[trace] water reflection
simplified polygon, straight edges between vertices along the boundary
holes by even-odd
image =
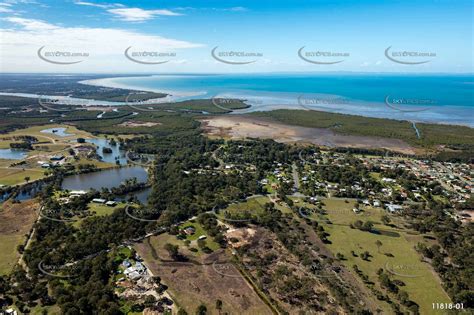
[[[20,160],[26,157],[27,155],[27,151],[23,150],[13,149],[0,149],[0,159]]]
[[[74,135],[75,134],[70,134],[66,132],[67,128],[51,128],[42,130],[40,131],[43,133],[53,134],[60,137],[65,137]]]
[[[101,157],[104,162],[113,163],[115,164],[117,160],[120,162],[120,165],[127,165],[127,159],[125,156],[125,152],[119,149],[119,144],[112,145],[108,139],[98,138],[93,139],[85,139],[86,142],[93,144],[97,146],[97,154]],[[109,149],[113,152],[109,153],[104,153],[103,150],[105,148]]]
[[[124,196],[119,196],[114,200],[118,201],[127,201],[132,197],[134,197],[143,204],[147,204],[149,195],[150,195],[152,189],[149,187],[150,188],[143,189],[143,190],[131,193]]]
[[[143,168],[138,166],[126,167],[110,169],[92,173],[72,175],[64,178],[61,188],[71,190],[89,190],[94,189],[100,191],[103,187],[108,189],[118,186],[127,179],[136,177],[138,182],[146,182],[148,179],[147,171]]]

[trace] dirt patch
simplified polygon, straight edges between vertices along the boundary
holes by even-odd
[[[122,123],[117,126],[128,127],[132,127],[130,128],[139,127],[152,127],[157,125],[161,125],[161,123],[155,122],[148,122],[130,121],[126,121]]]
[[[330,129],[318,128],[310,128],[287,125],[259,118],[240,115],[226,115],[202,119],[202,128],[207,135],[234,139],[253,138],[270,138],[276,141],[286,143],[296,142],[305,143],[309,143],[322,146],[333,147],[375,148],[381,148],[403,153],[408,154],[415,154],[415,148],[411,146],[402,140],[377,137],[343,135],[337,134]]]
[[[231,246],[235,248],[239,248],[245,245],[247,245],[251,243],[256,233],[256,230],[251,228],[231,228],[226,231],[226,236],[227,238],[232,240],[231,245]]]
[[[275,234],[263,228],[257,228],[256,233],[251,245],[242,257],[242,263],[255,282],[261,283],[264,292],[283,310],[289,314],[344,314],[343,309],[335,303],[335,299],[324,285],[307,270],[301,263],[300,259],[288,251],[278,239]]]
[[[30,230],[37,216],[37,213],[39,206],[38,202],[33,199],[32,200],[24,201],[20,203],[12,203],[10,200],[2,204],[0,210],[0,235],[10,235],[14,234],[23,235],[29,233]]]
[[[134,247],[143,259],[153,274],[161,277],[162,281],[169,287],[168,291],[179,307],[184,309],[190,314],[194,313],[200,304],[206,305],[209,314],[221,314],[225,313],[232,314],[272,314],[271,310],[260,299],[236,268],[230,261],[231,255],[221,249],[209,255],[204,255],[200,257],[190,257],[192,262],[180,263],[163,262],[160,258],[163,252],[160,245],[154,242],[148,242],[144,241]],[[215,308],[216,300],[221,300],[223,304],[221,313]]]

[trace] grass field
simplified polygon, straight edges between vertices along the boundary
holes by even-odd
[[[11,168],[0,168],[0,184],[5,185],[14,185],[21,184],[25,182],[25,177],[30,177],[29,181],[33,181],[44,177],[44,169],[31,169]]]
[[[105,204],[101,204],[90,202],[92,203],[89,203],[88,207],[91,212],[95,212],[95,216],[104,216],[112,214],[119,206],[120,208],[120,204],[117,204],[117,205],[113,207],[104,205]]]
[[[50,124],[48,125],[35,126],[24,129],[18,129],[8,134],[9,136],[20,135],[27,135],[37,137],[41,141],[54,139],[55,140],[69,140],[81,137],[87,138],[92,136],[88,132],[80,130],[75,127],[70,125],[60,124]],[[50,129],[52,128],[67,128],[65,132],[72,135],[66,137],[62,137],[52,133],[44,133],[40,131],[46,129]]]
[[[228,215],[234,217],[247,213],[255,217],[259,215],[264,209],[264,205],[270,202],[269,198],[265,196],[250,198],[243,202],[238,203],[234,204],[230,204],[227,208],[220,210],[218,214],[218,218],[224,219]]]
[[[119,203],[116,206],[112,207],[101,204],[91,202],[88,204],[88,208],[91,213],[91,215],[93,211],[94,213],[92,216],[105,216],[110,215],[118,208],[124,206]],[[77,221],[75,221],[71,224],[77,228],[79,228],[82,223],[84,219],[76,217]]]
[[[17,246],[23,242],[24,236],[16,234],[10,235],[0,235],[0,250],[1,254],[0,263],[0,275],[5,275],[10,273],[15,264],[17,259],[18,259],[19,255],[17,251]]]
[[[383,225],[379,219],[384,213],[383,209],[364,208],[365,211],[356,215],[352,210],[355,201],[350,199],[348,204],[342,199],[325,199],[323,208],[328,212],[324,217],[333,223],[328,224],[317,215],[319,221],[330,235],[328,239],[332,242],[327,246],[334,254],[339,253],[343,254],[345,258],[343,262],[352,273],[354,263],[374,282],[378,284],[378,277],[376,273],[379,268],[391,270],[401,275],[392,275],[392,279],[402,280],[406,284],[401,289],[407,292],[411,300],[415,301],[420,307],[421,314],[433,314],[432,304],[439,301],[450,302],[449,298],[442,288],[439,280],[429,264],[421,262],[421,255],[415,251],[414,246],[419,242],[425,242],[423,236],[404,228],[401,223],[403,219],[391,216],[394,227]],[[357,220],[366,221],[372,221],[376,230],[379,230],[379,234],[352,229],[349,225]],[[362,260],[359,255],[366,250],[371,256],[368,261]],[[379,240],[382,244],[379,249],[376,244]],[[351,255],[352,250],[358,257]]]
[[[25,237],[29,232],[37,216],[36,212],[37,212],[39,205],[36,200],[30,200],[20,203],[13,203],[10,201],[1,204],[0,213],[0,275],[4,275],[10,273],[13,267],[16,263],[19,257],[17,246],[23,244]]]
[[[0,185],[7,185],[12,186],[25,183],[25,177],[30,177],[29,181],[33,181],[44,177],[44,169],[26,169],[24,170],[20,168],[0,168]]]
[[[219,249],[219,245],[215,242],[208,235],[201,225],[195,221],[196,222],[193,222],[189,221],[179,226],[180,229],[183,229],[189,226],[191,226],[195,228],[195,233],[192,235],[186,235],[186,240],[192,241],[190,247],[193,247],[199,249],[199,250],[196,254],[200,255],[204,253],[202,251],[197,245],[197,241],[200,236],[203,235],[208,236],[205,240],[207,247],[214,251],[218,249]],[[172,243],[178,245],[182,248],[184,244],[184,240],[178,240],[175,236],[174,238],[179,242],[174,242]]]

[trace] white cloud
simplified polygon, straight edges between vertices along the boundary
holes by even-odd
[[[102,8],[105,9],[112,7],[114,7],[114,5],[104,4],[100,4],[94,3],[83,1],[75,1],[74,3],[77,5],[89,6]]]
[[[0,29],[0,37],[2,41],[0,48],[0,65],[1,71],[9,71],[13,72],[24,71],[35,71],[48,70],[52,67],[57,70],[57,66],[48,64],[37,57],[38,49],[45,46],[44,51],[66,51],[88,53],[89,57],[77,66],[84,71],[96,71],[100,69],[115,69],[119,67],[125,70],[132,71],[137,65],[130,62],[123,56],[126,48],[132,46],[136,49],[177,52],[178,57],[181,50],[203,47],[201,44],[121,29],[111,28],[63,27],[38,20],[14,17],[9,17],[3,19],[13,24],[13,27]]]
[[[22,18],[18,17],[8,17],[3,19],[7,21],[21,26],[26,30],[29,31],[41,31],[57,29],[58,27],[40,20]]]
[[[40,4],[37,1],[33,0],[6,0],[5,3],[5,5],[11,6],[13,4]]]
[[[227,9],[230,11],[239,12],[243,12],[248,11],[248,9],[244,7],[238,6],[239,7],[234,7]]]
[[[0,13],[9,13],[14,11],[10,9],[5,7],[0,6]]]
[[[113,9],[106,10],[113,14],[120,19],[125,21],[136,22],[140,22],[152,19],[158,16],[178,16],[183,14],[178,13],[168,10],[164,9],[158,10],[146,10],[139,8],[117,8]]]

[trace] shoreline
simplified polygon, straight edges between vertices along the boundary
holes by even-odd
[[[392,115],[385,115],[381,113],[384,109],[388,107],[387,104],[360,100],[352,100],[342,96],[319,93],[321,94],[315,94],[327,97],[341,97],[339,98],[350,100],[355,108],[348,106],[344,108],[324,108],[324,105],[332,105],[330,104],[323,104],[313,109],[304,108],[301,104],[290,103],[289,99],[282,98],[273,104],[264,104],[262,99],[268,98],[272,99],[272,92],[264,92],[265,95],[256,97],[249,94],[245,95],[237,93],[233,93],[227,98],[239,98],[243,100],[255,99],[257,103],[245,102],[251,107],[243,110],[236,110],[229,115],[238,114],[246,114],[261,111],[270,111],[279,109],[321,111],[337,114],[358,116],[371,118],[388,119],[403,121],[414,123],[441,125],[450,125],[474,128],[474,122],[462,121],[464,122],[431,118],[408,117],[413,113],[400,111]],[[148,76],[112,77],[79,81],[78,83],[83,84],[104,87],[125,89],[168,94],[164,99],[170,99],[170,102],[178,102],[184,100],[178,98],[195,99],[200,99],[198,95],[204,95],[208,92],[202,92],[198,93],[194,92],[183,92],[152,88],[113,82],[112,81],[116,79],[143,78],[148,78],[159,77],[159,75],[146,75]],[[449,111],[456,110],[464,110],[461,106],[449,106]],[[257,107],[269,107],[270,109],[259,110]],[[435,112],[436,116],[443,116],[443,113]],[[299,96],[310,95],[309,93],[301,93]],[[373,113],[365,114],[368,110],[372,110]],[[440,105],[440,109],[445,109],[446,107]],[[187,75],[176,75],[184,78]],[[248,91],[251,93],[259,93],[256,91]],[[219,93],[224,95],[227,93]],[[379,107],[377,112],[377,106]]]
[[[210,92],[182,92],[164,88],[143,87],[136,84],[127,84],[113,81],[119,79],[129,79],[156,78],[166,80],[167,76],[151,75],[143,76],[136,75],[132,76],[119,76],[75,81],[79,84],[101,87],[167,94],[164,98],[153,100],[157,103],[176,103],[180,101],[219,98],[232,98],[241,99],[251,107],[234,111],[229,115],[248,114],[256,112],[267,112],[281,109],[317,111],[345,115],[350,115],[362,117],[406,121],[412,123],[461,126],[474,128],[474,123],[468,113],[471,109],[467,106],[447,105],[433,106],[427,110],[423,109],[410,112],[408,108],[399,108],[380,101],[365,101],[332,94],[315,93],[277,92],[253,90],[240,90],[217,93],[213,97],[209,96]],[[128,105],[123,102],[111,102],[77,98],[78,102],[86,106],[117,106]],[[37,95],[22,93],[0,93],[0,95],[5,95],[21,97],[32,97]],[[65,96],[43,95],[44,98],[58,98],[71,101],[76,99]],[[184,79],[187,75],[175,75]],[[212,86],[208,89],[212,90]]]
[[[119,77],[111,77],[95,79],[92,79],[77,81],[77,83],[87,85],[99,87],[105,87],[110,88],[123,89],[137,91],[141,91],[167,94],[166,98],[170,98],[175,101],[179,98],[193,97],[205,94],[205,92],[191,92],[187,93],[169,90],[163,89],[147,88],[149,87],[144,88],[139,86],[123,84],[115,82],[111,80],[123,78],[131,79],[135,78],[154,77],[154,75],[150,75],[148,76],[141,76]]]

